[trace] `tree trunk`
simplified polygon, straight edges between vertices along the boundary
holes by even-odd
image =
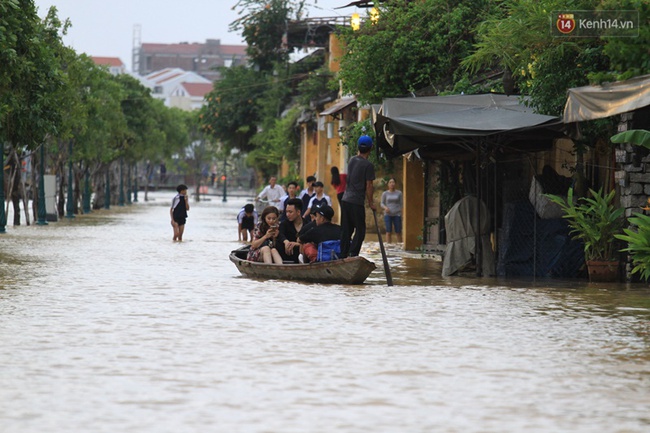
[[[64,163],[60,160],[56,163],[57,171],[57,178],[60,179],[58,186],[57,211],[59,218],[63,218],[65,214],[65,198],[66,200],[65,192],[65,188],[67,185],[67,181],[69,181],[66,176],[63,176],[64,171]],[[66,178],[66,182],[62,181]]]
[[[96,171],[92,175],[93,183],[92,181],[94,195],[94,199],[92,203],[92,209],[97,210],[103,208],[104,204],[105,178],[105,171],[101,167]]]
[[[10,153],[8,158],[6,162],[9,167],[10,167],[8,179],[8,188],[5,190],[8,194],[6,203],[2,204],[5,206],[5,215],[8,215],[9,207],[9,203],[12,202],[13,204],[13,188],[14,178],[13,157],[13,153]],[[16,225],[15,222],[15,216],[14,219],[14,225]]]
[[[30,221],[28,201],[28,192],[26,186],[25,178],[21,175],[20,180],[21,195],[22,197],[23,203],[23,207],[25,215],[26,225],[30,226],[31,222]]]
[[[152,164],[147,164],[145,176],[144,202],[145,201],[146,203],[148,200],[149,185],[151,180],[153,179],[154,172],[154,168]]]
[[[36,163],[37,159],[36,156],[36,152],[32,152],[31,157],[30,155],[31,161],[32,172],[31,181],[32,208],[32,217],[36,222],[38,218],[38,207],[37,209],[38,201],[38,187],[36,173]]]
[[[74,186],[73,198],[74,200],[73,207],[73,211],[75,215],[80,214],[79,208],[79,204],[82,199],[81,193],[82,189],[81,184],[81,180],[83,172],[80,168],[79,170],[73,170],[74,172],[73,176]]]
[[[16,150],[12,149],[9,161],[9,164],[11,168],[10,173],[10,196],[14,211],[13,220],[13,226],[21,226],[20,193],[21,165]]]

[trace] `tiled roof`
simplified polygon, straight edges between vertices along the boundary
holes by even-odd
[[[151,74],[147,75],[147,79],[150,80],[154,80],[164,74],[170,73],[168,72],[172,70],[171,68],[166,68],[159,71],[153,72]]]
[[[245,56],[246,54],[246,48],[248,48],[244,45],[221,45],[220,48],[222,54],[227,55],[236,55]]]
[[[208,93],[213,90],[213,83],[193,83],[183,82],[182,85],[188,93],[192,96],[203,97]]]
[[[181,75],[183,75],[184,72],[179,72],[165,77],[163,77],[157,80],[153,80],[157,83],[155,84],[161,84],[167,81],[169,81]]]
[[[91,56],[91,58],[94,62],[97,65],[102,66],[117,67],[121,67],[125,66],[124,64],[119,58],[115,57],[103,57]]]
[[[148,53],[160,53],[183,54],[191,54],[198,53],[202,44],[197,43],[171,44],[147,43],[142,43],[141,47],[143,52]]]
[[[169,74],[174,72],[175,71],[181,71],[180,69],[176,68],[166,68],[159,71],[154,72],[146,76],[147,79],[153,81],[162,76],[166,74]]]
[[[141,43],[141,50],[143,53],[154,54],[187,54],[187,55],[200,53],[201,48],[208,46],[206,44],[196,43],[166,44],[158,43]],[[223,55],[231,55],[246,56],[246,45],[218,45],[218,47],[214,49]]]

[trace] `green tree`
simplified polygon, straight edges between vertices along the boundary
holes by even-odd
[[[650,74],[650,55],[648,48],[650,45],[650,26],[646,23],[650,22],[650,3],[645,0],[604,0],[601,6],[604,9],[635,10],[639,12],[639,36],[635,38],[604,38],[606,42],[604,49],[604,53],[610,60],[610,68],[616,79],[621,80],[640,75]],[[595,79],[598,77],[591,77]]]
[[[188,142],[181,153],[183,160],[178,162],[188,169],[195,180],[196,190],[194,196],[195,201],[200,201],[200,187],[204,178],[203,174],[206,168],[209,168],[213,164],[220,149],[217,142],[208,134],[204,132],[199,121],[199,112],[183,112],[184,121],[188,132]]]
[[[230,24],[230,30],[241,31],[247,45],[247,54],[260,71],[271,71],[277,62],[283,64],[288,60],[289,50],[287,43],[287,32],[288,22],[291,17],[301,17],[306,2],[302,0],[298,1],[286,0],[240,0],[232,7],[239,10],[239,14],[243,16]]]
[[[267,83],[262,74],[252,69],[241,66],[242,67],[222,68],[222,79],[215,82],[213,91],[206,95],[207,103],[201,110],[200,119],[204,132],[223,144],[228,149],[237,149],[247,152],[253,149],[250,140],[257,131],[260,120],[258,100],[264,94]]]
[[[72,158],[75,163],[76,201],[78,203],[81,190],[86,190],[86,181],[90,189],[91,178],[96,186],[104,186],[106,165],[115,158],[114,142],[114,136],[122,136],[126,134],[127,124],[120,102],[123,96],[123,88],[115,78],[104,68],[96,66],[88,56],[82,54],[78,58],[73,67],[72,71],[76,71],[78,77],[73,91],[80,96],[82,110],[78,113],[69,113],[68,116],[75,116],[79,119],[83,119],[83,123],[73,132]],[[97,190],[96,195],[96,207],[99,207],[97,199],[104,196]],[[83,176],[84,188],[81,188],[81,180]]]
[[[478,28],[477,42],[473,53],[465,58],[462,64],[473,74],[484,72],[499,71],[505,70],[510,72],[521,94],[531,96],[530,104],[540,113],[557,116],[561,115],[566,99],[566,89],[588,84],[587,75],[602,70],[607,70],[608,62],[603,52],[603,41],[596,38],[563,38],[553,37],[549,29],[552,11],[572,9],[576,10],[594,8],[590,0],[565,1],[555,0],[513,0],[505,3],[506,14],[497,14],[484,21]]]
[[[446,0],[424,0],[415,2],[396,0],[381,4],[379,18],[375,24],[368,18],[357,32],[349,28],[341,30],[341,37],[347,49],[340,60],[341,66],[340,78],[343,82],[343,91],[355,94],[362,103],[378,103],[385,97],[397,97],[428,87],[433,94],[452,88],[455,80],[459,78],[459,65],[462,59],[469,54],[473,44],[476,25],[495,10],[495,2],[487,0],[454,1]]]
[[[463,61],[463,65],[471,72],[507,70],[512,71],[512,75],[522,95],[529,96],[529,103],[538,113],[561,116],[566,100],[567,89],[586,85],[592,82],[609,81],[630,76],[648,70],[649,60],[647,49],[650,33],[645,25],[641,30],[639,38],[597,38],[553,37],[549,29],[552,12],[558,10],[594,10],[593,0],[510,0],[504,3],[507,14],[494,16],[479,25],[475,51]],[[587,146],[594,146],[599,140],[605,140],[615,132],[612,118],[582,123],[580,138],[575,140],[577,157],[576,172],[578,192],[584,193],[582,156]],[[607,0],[597,4],[597,9],[639,9],[642,23],[648,20],[648,2],[627,0],[622,3]]]
[[[57,56],[58,49],[62,44],[59,33],[66,25],[57,18],[56,9],[52,7],[43,21],[38,18],[33,0],[7,0],[2,2],[2,20],[4,24],[1,28],[0,61],[3,65],[0,77],[0,141],[28,147],[32,149],[43,143],[48,134],[55,133],[61,122],[61,111],[51,96],[57,93],[63,84],[60,60]]]
[[[83,162],[92,168],[93,173],[103,163],[110,162],[115,156],[112,148],[115,135],[121,136],[126,134],[127,123],[121,105],[123,89],[119,82],[104,68],[97,67],[91,59],[85,55],[80,55],[77,65],[81,75],[76,91],[82,96],[84,124],[74,134],[74,152],[76,160]]]
[[[33,150],[44,143],[48,135],[55,134],[61,125],[62,119],[62,108],[57,103],[57,96],[65,85],[62,75],[62,57],[63,45],[59,33],[64,33],[68,23],[63,23],[58,19],[55,8],[51,8],[43,21],[38,17],[32,0],[8,0],[0,3],[0,64],[3,65],[0,72],[0,143],[8,148],[12,156],[13,172],[16,176],[12,178],[10,194],[16,210],[14,214],[14,223],[20,225],[19,196],[27,197],[25,192],[20,192],[19,159],[29,150]],[[4,228],[5,220],[0,225]]]
[[[266,177],[276,172],[279,165],[285,160],[291,164],[294,174],[298,171],[295,165],[299,158],[299,133],[296,126],[296,122],[301,110],[295,106],[282,117],[267,118],[266,125],[262,132],[253,137],[252,141],[256,146],[254,150],[250,152],[247,158],[248,165],[255,167]]]

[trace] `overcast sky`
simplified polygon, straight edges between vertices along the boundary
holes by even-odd
[[[134,24],[141,25],[141,42],[156,43],[203,42],[207,39],[220,39],[223,44],[244,44],[239,34],[228,32],[229,24],[238,18],[237,11],[230,10],[237,0],[35,0],[39,16],[43,17],[52,5],[57,7],[59,19],[69,18],[72,25],[64,39],[65,44],[71,46],[79,53],[83,52],[93,56],[118,57],[131,69],[131,56],[133,45]],[[347,4],[352,0],[317,0],[316,7],[311,7],[308,12],[310,17],[350,16],[357,8],[333,9]]]

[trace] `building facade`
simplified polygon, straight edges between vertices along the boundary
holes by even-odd
[[[177,68],[167,68],[152,73],[145,76],[143,81],[152,91],[153,97],[164,101],[166,106],[174,106],[172,100],[176,103],[180,103],[179,98],[189,96],[189,92],[184,92],[178,88],[183,85],[189,85],[192,89],[192,93],[197,93],[196,89],[191,85],[200,85],[202,93],[201,98],[203,102],[203,96],[211,90],[212,86],[212,81],[194,72],[190,72]],[[182,102],[183,106],[189,107],[191,105],[188,100],[187,103]]]
[[[91,56],[91,58],[96,65],[101,66],[107,67],[109,72],[113,75],[117,75],[121,74],[126,73],[126,65],[122,61],[122,60],[116,57],[107,57]]]
[[[246,45],[222,45],[219,39],[209,39],[204,43],[179,43],[175,44],[143,43],[134,49],[133,65],[138,65],[137,73],[143,77],[156,71],[171,68],[177,68],[198,74],[211,81],[217,80],[221,77],[217,68],[243,65],[247,64]]]
[[[181,82],[171,93],[169,100],[169,105],[187,111],[192,111],[200,109],[206,103],[205,96],[214,89],[212,83],[197,83]]]

